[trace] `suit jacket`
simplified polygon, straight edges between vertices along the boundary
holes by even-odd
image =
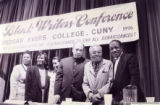
[[[115,78],[113,82],[113,87],[112,85],[111,93],[112,93],[115,100],[116,101],[118,102],[122,100],[123,96],[123,88],[130,84],[132,85],[136,85],[138,90],[138,101],[145,101],[145,99],[143,93],[140,88],[139,81],[140,83],[140,78],[139,67],[137,59],[135,56],[136,55],[130,54],[124,54],[124,52],[121,56],[118,64],[116,73]]]
[[[111,82],[113,78],[112,71],[113,73],[113,66],[111,61],[103,59],[100,65],[100,66],[97,76],[94,75],[96,75],[94,71],[94,67],[93,69],[92,63],[91,61],[89,62],[85,65],[84,74],[83,89],[88,99],[90,98],[88,96],[89,92],[95,93],[93,92],[94,90],[98,91],[98,92],[102,97],[103,99],[104,94],[106,94],[110,92]]]
[[[82,89],[83,78],[84,74],[84,67],[85,63],[89,60],[87,60],[83,58],[79,61],[75,68],[74,69],[74,63],[75,61],[73,57],[69,57],[65,58],[61,60],[59,68],[56,75],[55,87],[54,92],[55,94],[59,94],[61,98],[61,100],[63,100],[67,97],[71,98],[75,101],[85,101],[86,98],[84,93]],[[75,72],[74,70],[75,69]]]
[[[39,70],[37,66],[32,66],[28,68],[26,76],[26,80],[25,91],[25,100],[29,101],[38,102],[42,102],[42,93],[41,80]],[[44,91],[44,102],[47,102],[48,100],[48,94],[50,82],[48,81],[50,80],[48,75],[48,71],[46,69],[46,83]]]

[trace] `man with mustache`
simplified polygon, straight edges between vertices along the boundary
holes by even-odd
[[[91,61],[86,64],[85,67],[84,72],[83,89],[88,100],[94,104],[92,105],[103,105],[104,103],[104,94],[106,94],[110,92],[111,83],[112,79],[112,68],[113,66],[111,61],[107,60],[102,58],[102,47],[98,45],[94,46],[91,46],[89,49],[90,57]]]
[[[113,104],[118,105],[121,100],[122,102],[123,97],[123,93],[122,92],[124,87],[126,87],[128,85],[136,85],[138,90],[138,101],[145,101],[144,95],[143,94],[140,88],[139,82],[140,80],[140,76],[138,62],[136,57],[134,56],[136,55],[124,53],[122,46],[122,43],[118,40],[114,40],[110,42],[109,45],[110,50],[111,58],[114,64],[114,68],[113,77],[114,75],[113,85],[111,91],[111,92],[113,95],[114,100]]]

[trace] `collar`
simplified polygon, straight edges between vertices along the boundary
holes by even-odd
[[[27,70],[27,66],[23,64],[22,65],[23,69],[26,71]]]
[[[92,66],[96,66],[95,65],[99,66],[103,63],[103,59],[99,62],[95,62],[91,61]]]
[[[93,73],[95,73],[94,70],[93,63],[94,62],[90,61],[89,67],[93,69],[89,69],[91,73],[95,74]],[[99,71],[103,66],[104,65],[105,65],[104,59],[103,58],[99,64],[99,68],[100,66]]]
[[[84,63],[85,58],[81,57],[79,58],[75,58],[73,57],[74,62],[76,62],[78,64],[82,63],[83,61]]]

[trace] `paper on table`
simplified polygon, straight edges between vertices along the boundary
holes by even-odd
[[[155,97],[146,97],[146,101],[149,102],[155,102]]]
[[[4,103],[11,104],[23,104],[27,101],[17,100],[5,100]]]
[[[131,102],[131,104],[129,105],[160,105],[160,103],[158,102],[146,103],[148,102]]]

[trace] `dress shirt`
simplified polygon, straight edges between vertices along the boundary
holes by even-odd
[[[45,69],[39,69],[40,76],[41,80],[41,86],[42,88],[45,87],[45,82],[46,74]]]
[[[115,62],[114,67],[114,80],[115,78],[115,77],[118,65],[120,58],[121,57],[118,57]]]

